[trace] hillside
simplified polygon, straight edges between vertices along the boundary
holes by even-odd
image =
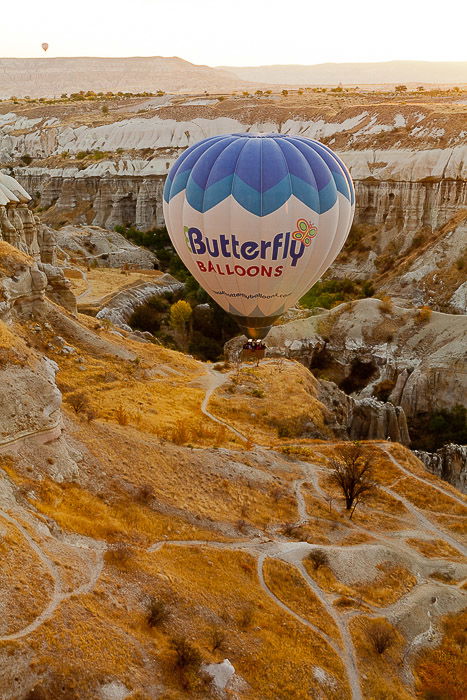
[[[0,58],[0,100],[15,95],[20,98],[28,95],[32,97],[58,97],[63,93],[76,93],[83,90],[141,93],[146,91],[153,92],[160,90],[175,93],[189,93],[203,91],[230,91],[250,82],[239,78],[228,72],[206,66],[195,65],[178,57],[156,57],[107,58],[87,57],[53,58]]]
[[[128,293],[141,277],[155,285],[170,284],[159,271],[139,268],[155,259],[126,242],[117,252],[119,236],[95,228],[90,236],[69,226],[58,242],[27,206],[30,197],[13,178],[1,175],[0,304],[0,599],[0,695],[3,700],[128,700],[226,698],[260,700],[319,698],[365,700],[376,698],[463,697],[467,563],[464,526],[467,500],[452,486],[429,473],[409,449],[388,436],[383,415],[391,417],[390,430],[404,431],[404,411],[381,401],[359,405],[332,382],[280,352],[281,344],[298,353],[304,344],[287,342],[287,334],[315,320],[296,321],[274,329],[270,347],[279,356],[256,363],[207,364],[101,318],[79,313],[72,289],[95,304],[107,300],[110,290]],[[349,365],[363,327],[378,342],[406,322],[400,336],[433,362],[434,350],[448,362],[449,319],[423,319],[416,338],[408,339],[409,312],[368,299],[350,309],[333,310],[334,320],[305,331],[310,343],[328,343]],[[349,505],[335,479],[338,469],[353,463],[366,470],[366,490]],[[374,439],[349,441],[341,416],[353,410],[362,431],[363,407]],[[93,256],[101,256],[106,236],[111,267],[89,267]],[[338,349],[338,338],[345,335],[350,344]]]
[[[375,85],[386,86],[403,83],[415,86],[422,85],[467,85],[467,62],[392,61],[375,63],[327,63],[312,65],[273,65],[242,67],[222,66],[222,69],[230,72],[240,79],[280,85],[336,85],[341,83],[345,85]]]
[[[93,698],[217,697],[212,677],[234,698],[305,698],[312,694],[331,698],[414,697],[415,693],[449,692],[449,697],[461,699],[463,582],[467,569],[460,533],[465,501],[456,490],[428,474],[406,448],[381,441],[365,444],[362,451],[372,460],[376,490],[350,517],[329,477],[338,442],[279,439],[273,422],[263,421],[260,432],[239,414],[237,401],[251,394],[251,381],[258,391],[249,408],[275,416],[267,399],[287,377],[288,415],[303,408],[303,390],[309,395],[311,421],[322,421],[311,377],[300,364],[277,362],[221,373],[183,355],[154,345],[134,342],[84,316],[75,317],[46,301],[37,301],[32,322],[16,316],[14,325],[0,325],[2,408],[8,404],[7,386],[15,390],[16,415],[8,424],[2,416],[0,491],[3,563],[0,585],[6,606],[0,629],[1,691],[3,698]],[[373,635],[384,630],[383,652]]]

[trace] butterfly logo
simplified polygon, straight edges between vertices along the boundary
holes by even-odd
[[[297,220],[297,229],[292,234],[292,238],[302,243],[307,247],[311,244],[312,240],[316,236],[318,231],[316,226],[312,224],[307,220],[302,218]]]

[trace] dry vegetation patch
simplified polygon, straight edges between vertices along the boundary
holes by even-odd
[[[363,616],[357,616],[350,621],[350,630],[356,650],[359,669],[362,681],[363,697],[368,698],[388,698],[400,700],[412,700],[413,696],[403,684],[399,675],[403,656],[405,641],[402,635],[384,618],[370,618]]]
[[[308,620],[335,640],[340,643],[340,635],[334,622],[317,597],[307,584],[299,572],[294,566],[275,559],[266,558],[263,571],[266,584],[281,601],[304,618]]]
[[[464,700],[467,683],[467,670],[465,662],[465,655],[467,647],[467,612],[446,616],[442,621],[442,628],[443,634],[441,643],[434,648],[427,648],[420,652],[414,665],[417,693],[426,698],[436,698],[450,700]]]
[[[212,627],[200,622],[205,615],[218,620],[225,632],[229,644],[228,656],[238,672],[250,685],[253,697],[292,697],[305,700],[310,694],[310,663],[320,665],[335,681],[335,689],[329,689],[329,699],[343,700],[349,697],[346,677],[341,660],[330,650],[327,643],[274,604],[258,585],[255,562],[247,553],[223,551],[199,547],[188,548],[167,546],[152,555],[146,555],[140,564],[150,571],[161,571],[174,582],[183,601],[179,599],[179,612],[184,622],[185,630],[208,659],[212,653]]]
[[[426,557],[431,558],[444,558],[457,561],[467,562],[467,558],[461,555],[458,550],[453,547],[448,543],[440,539],[423,539],[411,538],[406,540],[410,546],[414,548]]]
[[[0,624],[0,634],[5,635],[11,634],[21,630],[33,621],[47,605],[53,592],[53,582],[48,570],[17,529],[3,520],[0,515],[0,596],[2,612]]]
[[[287,363],[285,370],[279,362],[268,362],[256,367],[243,368],[231,376],[231,382],[217,390],[211,399],[210,410],[217,416],[227,421],[243,433],[249,434],[254,441],[263,444],[302,437],[306,433],[316,433],[316,437],[328,433],[323,420],[327,409],[316,398],[316,379],[299,363]]]

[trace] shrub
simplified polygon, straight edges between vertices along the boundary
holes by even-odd
[[[415,318],[416,323],[422,324],[425,323],[429,322],[430,319],[432,314],[432,309],[426,305],[419,308],[416,313]]]
[[[25,165],[29,165],[32,161],[33,159],[29,154],[25,154],[21,156],[20,159]]]
[[[151,596],[149,601],[146,620],[149,627],[153,628],[159,625],[167,618],[168,614],[167,606],[165,602],[161,600]]]
[[[385,295],[381,297],[380,302],[378,306],[381,312],[384,313],[388,314],[392,313],[394,309],[393,307],[393,303],[391,298],[389,295]]]
[[[377,653],[382,654],[394,643],[395,639],[394,632],[387,621],[375,619],[376,620],[370,620],[365,630],[367,638]]]
[[[127,568],[133,556],[133,552],[129,546],[123,543],[119,543],[110,546],[107,550],[104,555],[104,559],[106,563],[114,565],[121,568]]]
[[[68,396],[66,400],[71,406],[74,410],[76,414],[82,413],[90,409],[90,405],[88,396],[83,392],[76,392]]]
[[[254,614],[254,607],[252,603],[246,603],[242,609],[239,620],[239,625],[242,630],[246,630],[252,625]]]
[[[128,425],[129,421],[129,416],[128,412],[124,409],[122,405],[121,405],[116,409],[115,414],[116,419],[119,424],[120,425],[124,426]]]
[[[327,553],[323,550],[319,549],[315,549],[310,551],[307,558],[312,562],[314,570],[318,570],[322,566],[328,565],[329,562]]]
[[[212,630],[211,637],[211,648],[213,652],[224,647],[226,639],[226,634],[219,628],[217,627]]]
[[[103,114],[108,114],[109,110],[109,107],[106,105],[104,105],[101,110]]]
[[[154,498],[154,491],[153,487],[149,484],[144,484],[139,488],[137,494],[137,498],[136,496],[138,502],[144,505],[149,505]]]
[[[197,668],[201,665],[202,659],[201,655],[197,648],[189,641],[182,637],[177,637],[172,639],[170,645],[175,653],[175,666],[179,669],[185,670],[191,668]]]

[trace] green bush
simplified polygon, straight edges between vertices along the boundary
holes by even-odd
[[[463,406],[459,404],[450,409],[443,409],[430,413],[420,413],[408,420],[408,425],[411,438],[411,447],[415,449],[434,451],[449,443],[462,444],[467,444],[467,409]]]
[[[340,303],[373,296],[375,290],[370,281],[355,281],[346,278],[342,279],[330,279],[317,282],[304,296],[300,301],[302,305],[308,308],[320,307],[328,309]]]

